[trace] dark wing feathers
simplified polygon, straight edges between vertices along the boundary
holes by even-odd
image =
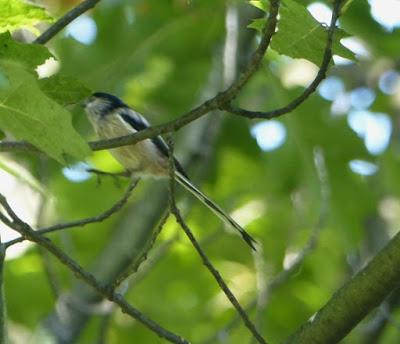
[[[150,126],[148,122],[140,115],[131,109],[129,108],[120,108],[119,110],[121,118],[133,128],[137,131],[144,130]],[[159,136],[150,139],[157,147],[163,155],[167,158],[169,157],[169,149],[165,141]],[[176,158],[174,158],[175,166],[178,171],[188,179],[189,179],[186,173],[183,168],[179,162]]]

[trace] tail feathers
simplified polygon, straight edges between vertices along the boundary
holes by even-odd
[[[227,214],[215,203],[211,200],[191,183],[187,178],[180,173],[181,172],[175,171],[176,180],[189,191],[197,198],[225,223],[229,225],[233,228],[239,232],[245,242],[255,251],[257,242],[235,221]]]

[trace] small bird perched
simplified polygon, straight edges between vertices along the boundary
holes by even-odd
[[[134,133],[147,128],[150,126],[146,119],[141,115],[132,109],[116,96],[101,92],[96,92],[84,102],[84,107],[90,121],[100,139],[109,139]],[[110,149],[111,154],[129,171],[138,176],[169,177],[169,152],[168,147],[164,140],[159,136],[150,139],[146,139],[135,144],[116,148]],[[174,157],[175,167],[175,178],[183,187],[189,191],[224,222],[239,232],[247,244],[254,250],[256,242],[247,232],[215,203],[211,200],[196,187],[192,184],[184,170],[178,161]]]

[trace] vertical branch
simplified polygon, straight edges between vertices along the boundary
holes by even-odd
[[[5,250],[6,252],[5,246],[0,239],[0,342],[1,344],[6,343],[7,343],[7,323],[6,325],[7,318],[6,305],[6,301],[4,289],[4,272]]]

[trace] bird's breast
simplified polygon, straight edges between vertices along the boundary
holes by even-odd
[[[135,144],[116,148],[110,149],[110,153],[127,169],[139,175],[164,176],[168,175],[168,162],[166,158],[162,156],[155,144],[150,139],[146,139]],[[108,139],[123,136],[137,132],[134,128],[129,127],[117,117],[98,121],[96,128],[96,132],[101,139]]]

